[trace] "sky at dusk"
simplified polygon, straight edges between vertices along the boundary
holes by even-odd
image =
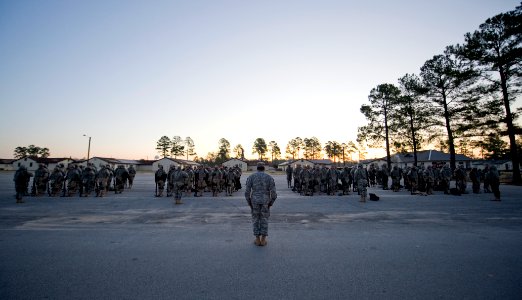
[[[408,73],[418,73],[425,61],[442,52],[446,46],[464,42],[464,33],[473,31],[490,16],[511,10],[520,4],[520,0],[450,0],[428,1],[411,0],[337,1],[218,1],[161,1],[106,0],[80,1],[0,0],[0,158],[12,158],[14,147],[33,145],[50,148],[51,157],[87,157],[88,136],[92,137],[91,156],[137,159],[153,159],[157,154],[156,143],[162,135],[193,138],[198,156],[217,151],[219,138],[226,138],[234,146],[242,143],[247,157],[251,156],[253,142],[260,137],[278,143],[283,153],[289,140],[296,137],[306,138],[317,137],[323,145],[328,141],[346,142],[355,141],[358,127],[367,123],[358,109],[367,102],[370,90],[383,82],[397,84],[397,79]]]

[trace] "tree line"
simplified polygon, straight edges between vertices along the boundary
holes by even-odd
[[[417,164],[417,151],[427,145],[438,145],[441,150],[449,150],[451,168],[456,169],[456,150],[459,146],[462,154],[470,154],[470,148],[479,148],[483,158],[500,158],[509,157],[513,163],[513,183],[521,184],[519,148],[522,143],[516,139],[521,130],[516,122],[522,109],[511,107],[520,94],[522,67],[522,3],[514,10],[502,13],[488,19],[472,33],[466,33],[462,44],[447,46],[443,53],[435,55],[422,65],[418,74],[407,74],[398,79],[396,84],[386,83],[380,84],[371,90],[368,97],[369,104],[363,104],[360,110],[367,120],[367,124],[358,128],[358,141],[376,147],[385,146],[388,167],[391,167],[391,148],[398,152],[412,151]],[[509,139],[507,144],[503,138]]]
[[[302,158],[307,159],[319,159],[323,158],[323,153],[335,162],[344,162],[348,161],[352,162],[364,158],[366,151],[362,145],[356,145],[352,140],[345,143],[340,143],[336,141],[329,141],[323,146],[317,137],[305,138],[297,137],[288,141],[285,152],[286,158],[294,160]],[[188,160],[190,156],[194,156],[194,161],[204,164],[214,165],[223,163],[231,158],[245,159],[245,148],[239,143],[231,151],[231,143],[225,138],[221,138],[218,142],[218,146],[217,151],[208,153],[206,157],[198,157],[195,151],[195,145],[191,138],[187,144],[187,138],[183,141],[178,135],[171,139],[167,136],[162,136],[157,142],[156,149],[162,157],[171,157],[175,158],[185,155]],[[257,154],[259,160],[264,160],[269,158],[271,162],[278,162],[282,157],[281,149],[277,142],[273,140],[267,143],[264,138],[256,138],[252,147],[252,154]],[[357,159],[354,159],[354,153],[357,153]]]
[[[28,147],[20,146],[16,147],[14,150],[14,159],[18,159],[26,157],[39,158],[46,158],[50,156],[50,152],[49,148],[36,146],[31,144],[32,145],[26,146]]]

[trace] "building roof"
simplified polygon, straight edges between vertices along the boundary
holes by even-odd
[[[0,164],[11,164],[15,161],[17,160],[15,159],[0,159]]]
[[[193,161],[181,159],[176,159],[168,157],[163,157],[163,158],[153,161],[154,162],[166,159],[167,160],[169,160],[178,164],[185,165],[199,165],[199,163]]]
[[[436,150],[425,150],[417,152],[417,159],[419,162],[442,161],[450,161],[450,154],[446,153]],[[414,158],[413,153],[399,154],[399,153],[391,156],[392,162],[401,162],[405,163],[410,162],[414,162]],[[464,155],[460,154],[456,154],[456,161],[471,161],[472,159]],[[382,159],[386,159],[385,157]]]
[[[53,158],[45,157],[47,158],[38,157],[34,157],[26,156],[28,157],[23,157],[18,159],[14,159],[10,162],[12,163],[16,161],[28,159],[30,159],[36,162],[37,163],[49,164],[54,163],[58,163],[67,160],[73,160],[70,158]]]
[[[315,160],[305,159],[297,159],[295,160],[289,160],[280,164],[279,165],[279,166],[283,166],[306,161],[312,163],[312,164],[323,165],[331,165],[332,163],[333,162],[329,159],[319,159]]]
[[[248,162],[239,158],[231,158],[226,161],[224,163],[235,160],[243,162],[248,164]]]

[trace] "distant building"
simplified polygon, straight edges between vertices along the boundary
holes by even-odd
[[[293,168],[295,169],[295,168],[298,164],[302,167],[308,166],[313,167],[317,166],[321,167],[324,166],[329,167],[332,165],[332,161],[329,159],[313,160],[303,159],[300,159],[296,160],[290,160],[286,162],[280,164],[279,163],[278,168],[285,172],[289,165]]]
[[[417,166],[428,166],[438,164],[450,163],[450,154],[446,153],[436,150],[423,150],[417,152]],[[412,152],[410,153],[399,153],[391,155],[391,162],[392,166],[397,166],[404,169],[404,168],[414,166],[414,156]],[[473,159],[464,155],[460,154],[456,154],[456,165],[463,164],[467,169],[471,168]],[[374,165],[378,165],[380,166],[387,163],[386,157],[381,158],[361,161],[366,167],[373,163]]]
[[[184,167],[183,168],[188,166],[191,167],[196,167],[200,165],[199,163],[193,161],[180,159],[175,159],[166,157],[161,159],[160,159],[153,162],[152,165],[151,169],[152,171],[156,171],[157,170],[159,165],[162,165],[165,171],[166,170],[167,171],[170,167],[170,165],[174,165],[177,169],[178,166]]]
[[[476,168],[480,170],[482,170],[485,168],[486,164],[490,166],[496,166],[499,171],[509,171],[513,170],[513,164],[511,160],[476,160],[472,162],[472,168]]]
[[[232,158],[222,163],[222,165],[227,167],[230,168],[238,167],[244,172],[248,170],[248,163],[245,161],[240,159],[234,158]]]
[[[70,158],[41,158],[29,157],[25,157],[13,161],[12,164],[13,170],[18,169],[23,164],[29,171],[33,171],[37,170],[40,164],[46,165],[49,170],[54,169],[57,165],[62,164],[66,167],[71,163],[76,162]]]
[[[0,159],[0,170],[6,171],[10,171],[14,170],[13,161],[14,163],[15,159]]]

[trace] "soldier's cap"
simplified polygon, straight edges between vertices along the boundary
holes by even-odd
[[[265,164],[262,162],[258,162],[257,165],[257,170],[265,170]]]

